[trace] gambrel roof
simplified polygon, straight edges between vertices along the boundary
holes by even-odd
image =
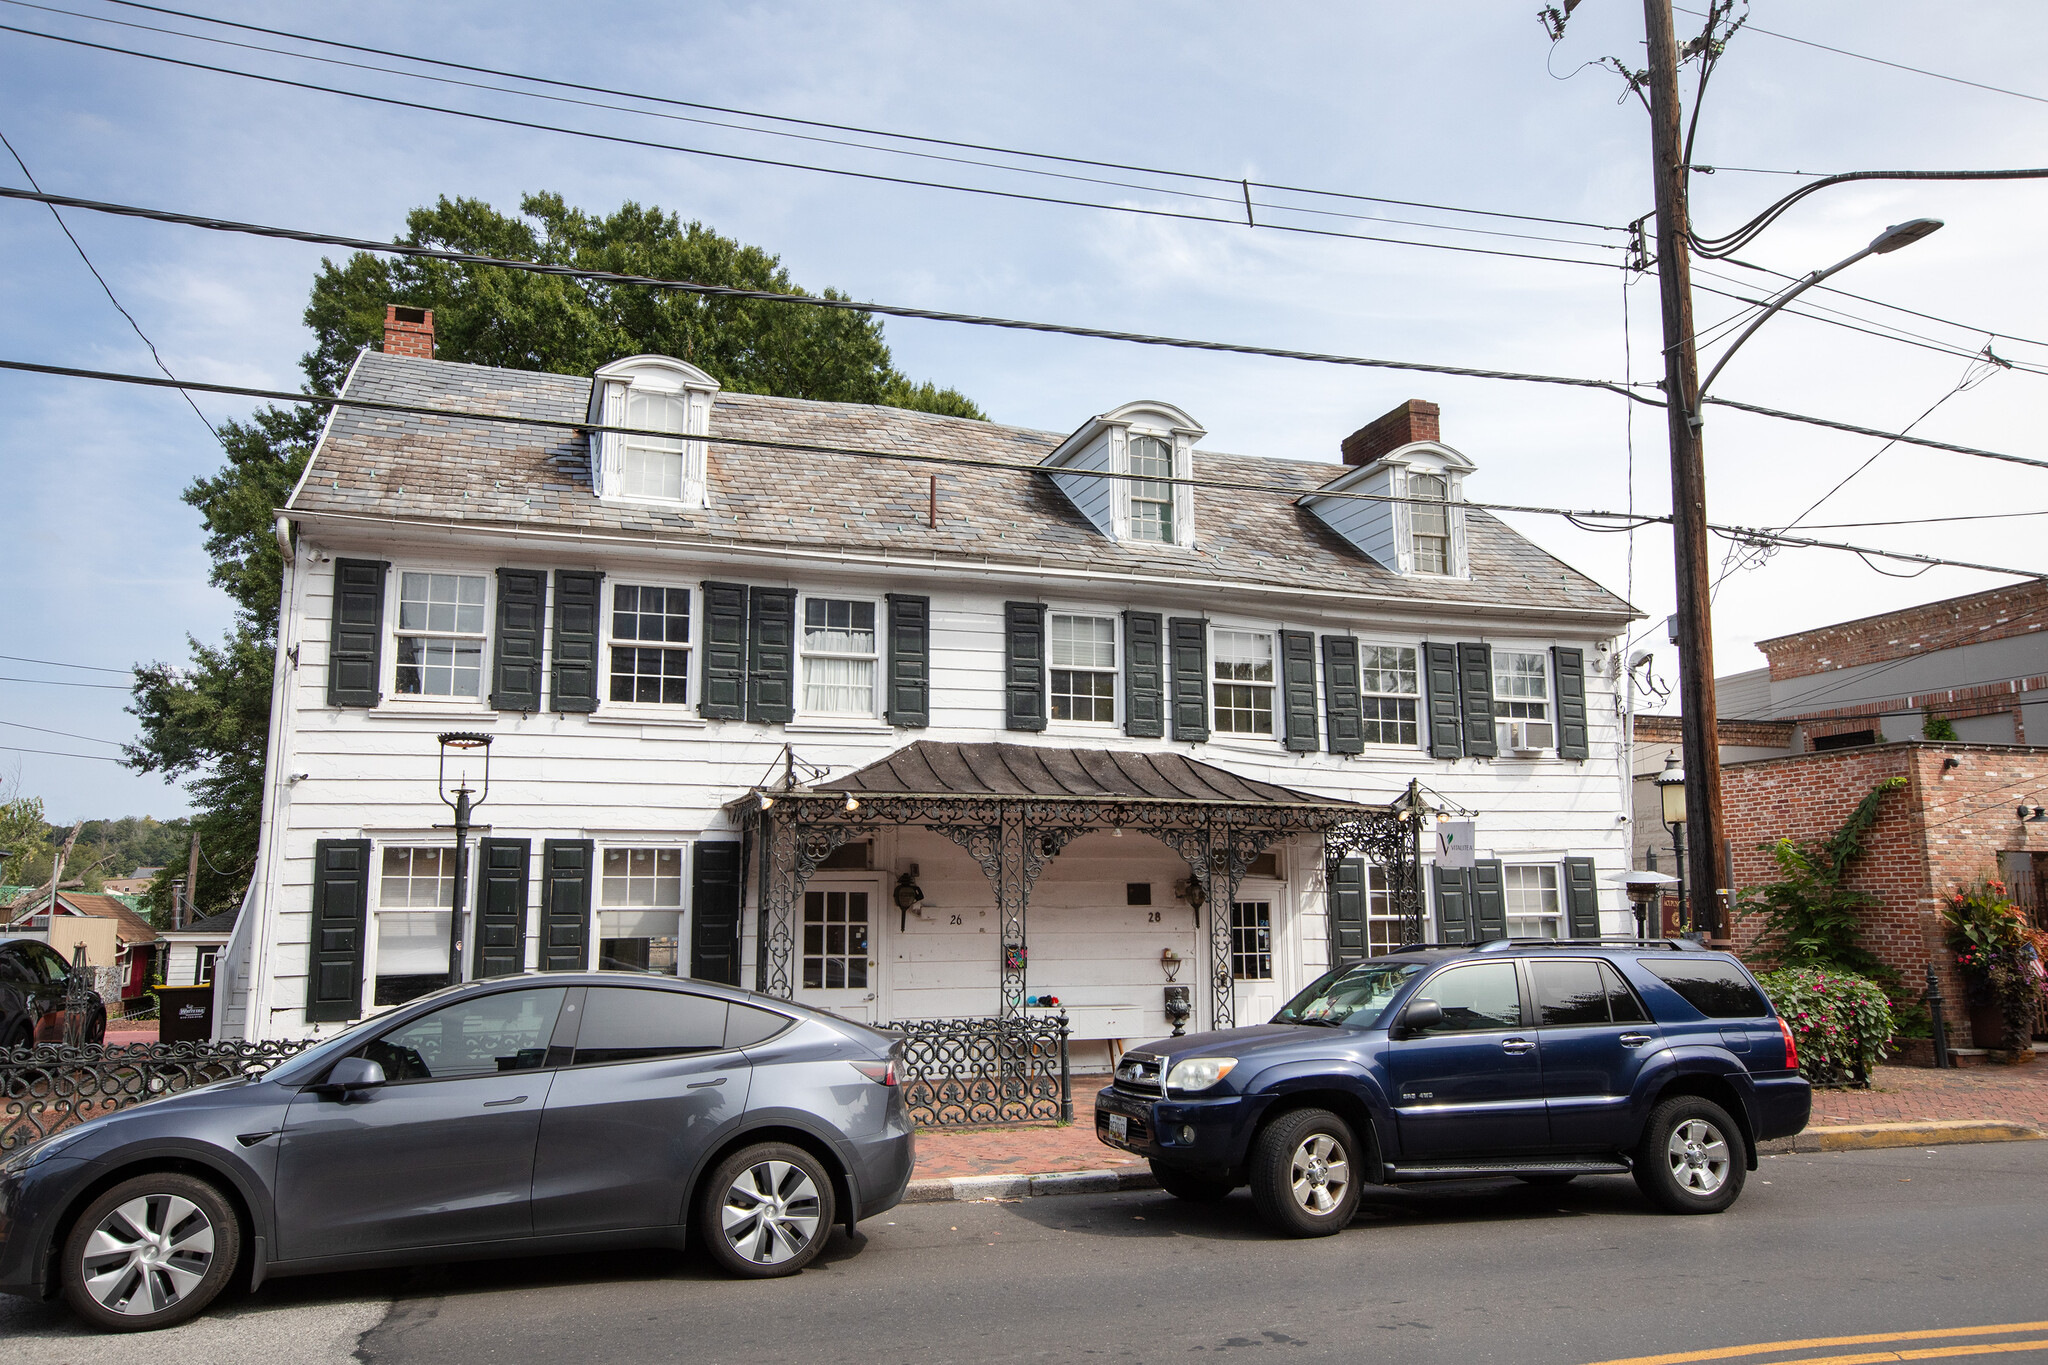
[[[1195,451],[1194,478],[1278,485],[1294,495],[1195,487],[1197,542],[1191,547],[1120,543],[1102,536],[1036,467],[1067,435],[885,407],[724,392],[714,401],[707,444],[707,509],[599,501],[592,490],[587,438],[574,431],[339,407],[286,511],[424,523],[579,530],[650,539],[907,555],[943,566],[1000,564],[1355,593],[1383,604],[1547,611],[1623,622],[1636,614],[1628,604],[1482,511],[1469,511],[1469,580],[1405,578],[1358,552],[1296,501],[1345,471],[1335,462],[1277,460]],[[580,422],[588,420],[592,379],[364,352],[351,372],[343,396],[389,403]],[[1018,471],[731,445],[723,437],[995,463]],[[928,526],[930,475],[939,480],[938,527]]]

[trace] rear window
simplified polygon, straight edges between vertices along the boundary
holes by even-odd
[[[779,1013],[747,1005],[735,1003],[730,1006],[724,1043],[730,1048],[742,1048],[753,1046],[779,1034],[793,1023],[793,1019]]]
[[[678,991],[610,987],[590,988],[574,1055],[575,1064],[641,1061],[724,1049],[728,1002]]]
[[[1768,1014],[1768,1005],[1739,966],[1725,959],[1692,959],[1675,957],[1659,959],[1637,959],[1638,963],[1663,981],[1702,1014],[1710,1018],[1750,1018]]]

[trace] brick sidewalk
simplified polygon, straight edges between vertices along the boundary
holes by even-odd
[[[1995,1066],[1942,1071],[1893,1067],[1878,1068],[1870,1090],[1816,1090],[1811,1126],[1956,1119],[2005,1119],[2048,1131],[2048,1062],[2015,1068]],[[1092,1130],[1094,1098],[1099,1082],[1079,1082],[1075,1089],[1076,1123],[1066,1128],[1049,1125],[972,1129],[921,1129],[918,1135],[917,1179],[1021,1173],[1028,1174],[1121,1168],[1141,1161],[1100,1142]]]

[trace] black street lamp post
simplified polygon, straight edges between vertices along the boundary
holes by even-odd
[[[1688,913],[1687,886],[1685,876],[1685,848],[1684,833],[1687,817],[1685,774],[1676,755],[1665,759],[1665,767],[1654,780],[1661,797],[1663,819],[1673,839],[1681,932],[1690,932],[1694,927]]]
[[[451,985],[462,981],[465,940],[465,908],[467,896],[467,842],[473,810],[488,798],[490,734],[451,732],[439,735],[440,765],[437,785],[439,796],[453,811],[455,851],[451,913],[448,979]],[[472,802],[466,758],[480,750],[482,755],[481,788]],[[457,776],[458,785],[451,797],[447,783],[447,765],[450,751],[455,751],[460,764]]]

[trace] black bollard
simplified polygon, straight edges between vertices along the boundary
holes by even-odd
[[[1934,1064],[1937,1069],[1951,1068],[1952,1063],[1948,1048],[1943,1012],[1943,999],[1935,969],[1931,965],[1927,970],[1927,988],[1923,998],[1930,1009]]]

